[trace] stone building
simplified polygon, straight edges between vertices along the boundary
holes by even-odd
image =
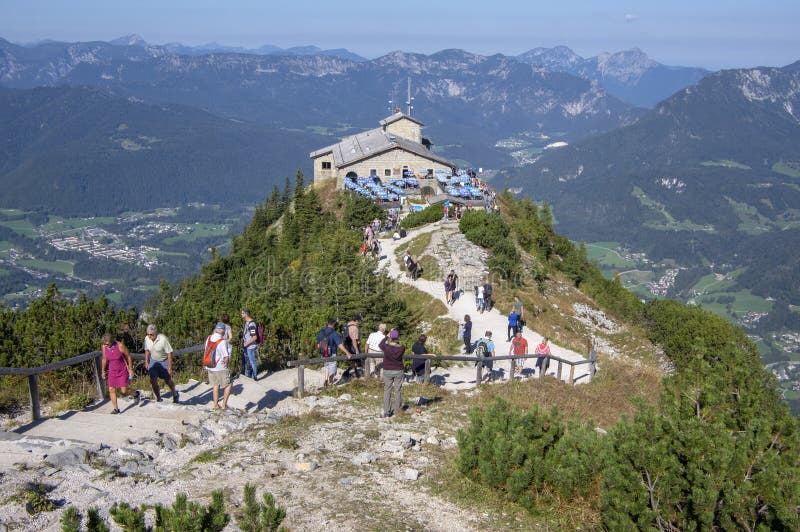
[[[337,178],[337,186],[341,188],[345,177],[363,177],[376,176],[385,181],[402,177],[405,170],[411,170],[417,175],[433,175],[436,170],[454,171],[456,167],[452,162],[433,153],[430,148],[431,143],[422,136],[423,123],[401,112],[396,113],[380,121],[380,127],[347,137],[337,143],[309,153],[313,162],[315,183],[328,178]]]

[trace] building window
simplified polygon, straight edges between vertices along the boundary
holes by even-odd
[[[385,169],[384,172],[384,176],[389,177],[392,175],[391,169]]]
[[[377,176],[377,169],[370,169],[370,176],[373,177]]]
[[[321,164],[322,166],[320,167],[324,170],[330,170],[332,165],[331,166],[331,162],[327,161],[323,161]]]
[[[434,170],[432,169],[427,169],[427,175],[428,177],[432,177],[434,174]]]

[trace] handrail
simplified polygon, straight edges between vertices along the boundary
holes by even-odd
[[[33,368],[22,368],[0,367],[0,376],[7,375],[27,376],[31,416],[31,420],[35,422],[41,418],[39,395],[38,378],[40,374],[94,360],[95,383],[98,398],[107,398],[107,389],[104,384],[101,376],[102,370],[102,351],[93,351]],[[173,356],[178,356],[203,351],[204,345],[197,345],[173,351]],[[144,360],[144,353],[131,353],[132,358],[136,360]]]
[[[480,357],[473,355],[445,355],[423,354],[403,354],[403,359],[425,359],[424,383],[430,383],[430,364],[431,360],[476,362],[476,385],[480,385],[483,365],[478,362],[491,361],[546,358],[548,367],[550,359],[557,362],[557,379],[561,382],[563,364],[570,365],[569,383],[574,385],[575,381],[574,372],[576,366],[590,364],[589,376],[594,376],[596,369],[596,354],[593,349],[588,360],[573,361],[553,355],[532,354],[516,355],[503,355],[487,357]],[[362,353],[349,356],[320,357],[316,358],[287,361],[287,367],[298,367],[298,379],[297,396],[302,397],[304,393],[304,366],[312,364],[321,364],[329,362],[334,362],[358,360],[365,360],[365,372],[369,375],[369,359],[374,358],[384,358],[383,353]],[[540,372],[539,378],[543,377]]]

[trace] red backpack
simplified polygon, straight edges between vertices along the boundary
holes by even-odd
[[[212,342],[210,340],[210,335],[206,341],[206,345],[203,360],[203,366],[207,368],[212,368],[216,367],[217,362],[216,357],[216,348],[218,344],[222,341],[222,338],[216,341]]]

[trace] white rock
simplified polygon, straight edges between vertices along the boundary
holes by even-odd
[[[300,472],[310,472],[318,468],[320,466],[316,462],[310,461],[304,462],[298,462],[294,464],[295,471]]]
[[[411,468],[405,468],[403,474],[405,480],[411,481],[415,481],[418,479],[419,475],[419,471],[415,469]]]

